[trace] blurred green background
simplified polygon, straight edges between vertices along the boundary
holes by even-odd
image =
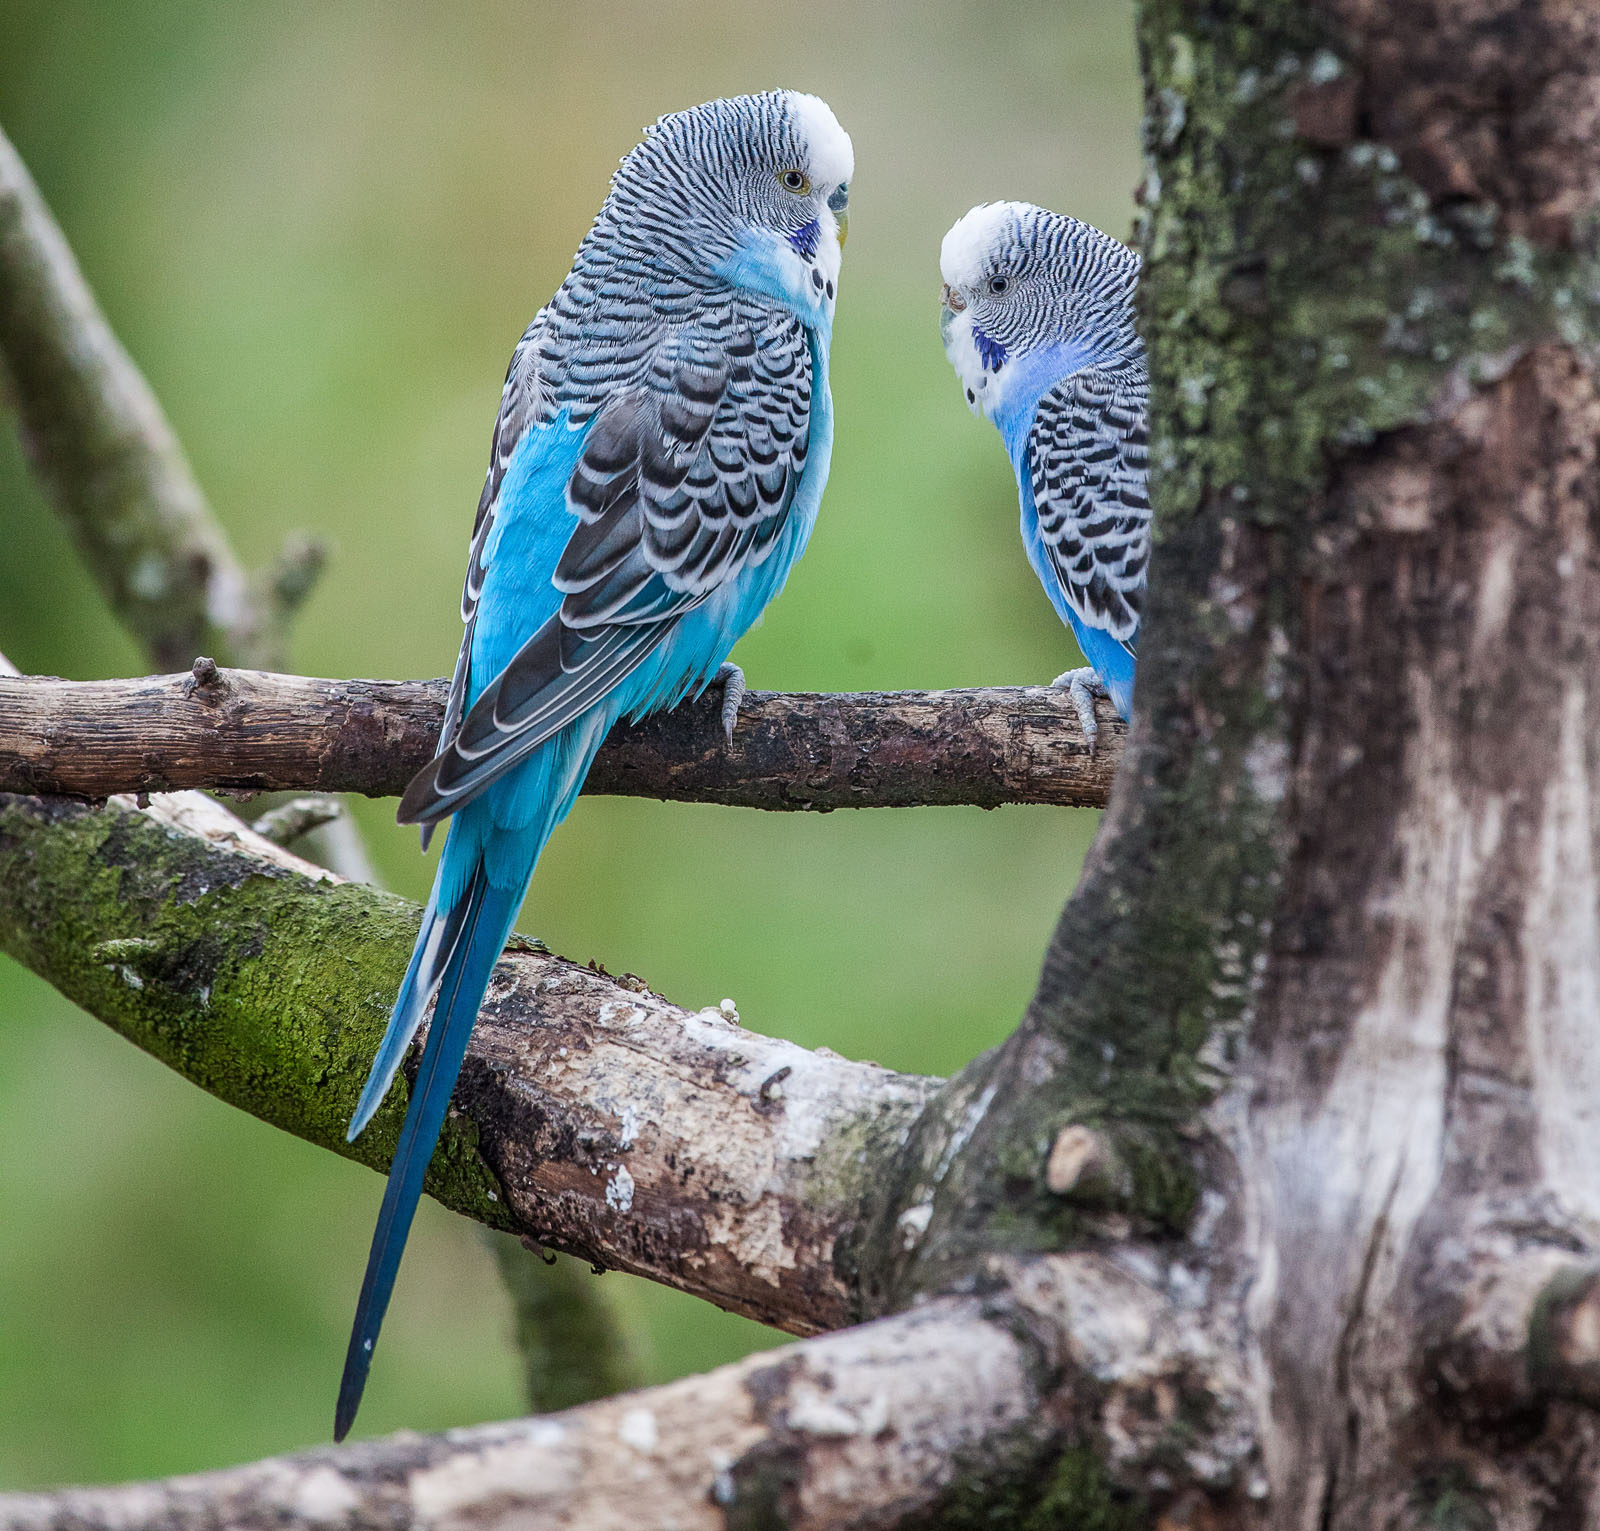
[[[832,479],[812,547],[783,597],[735,652],[756,687],[842,690],[1043,681],[1076,660],[1020,553],[1014,487],[997,436],[968,415],[937,341],[937,248],[945,228],[977,200],[1035,199],[1126,234],[1137,167],[1137,90],[1130,7],[1121,0],[721,3],[325,4],[0,0],[0,119],[30,164],[120,335],[155,385],[240,553],[254,566],[300,526],[328,538],[334,556],[295,633],[295,667],[314,674],[399,677],[443,674],[454,659],[460,574],[506,360],[523,326],[562,278],[618,158],[658,113],[724,94],[789,84],[827,97],[854,138],[858,163],[832,365],[838,428]],[[103,1029],[26,972],[0,958],[0,1488],[166,1474],[323,1442],[380,1184],[377,1177],[224,1108]],[[1025,1004],[1049,928],[1077,873],[1095,816],[1067,810],[930,810],[806,816],[585,798],[549,849],[520,924],[566,954],[635,972],[691,1007],[735,997],[746,1025],[905,1069],[947,1073],[1005,1034]],[[520,1412],[506,1298],[473,1227],[425,1202],[359,1424],[364,1433],[439,1428]],[[79,677],[142,673],[148,667],[106,614],[0,427],[0,646],[23,670]],[[780,1336],[615,1273],[603,1278],[640,1332],[652,1380],[706,1368]],[[381,801],[358,809],[384,879],[420,898],[432,867]]]

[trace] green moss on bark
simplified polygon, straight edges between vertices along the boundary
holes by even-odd
[[[961,1463],[956,1478],[928,1513],[903,1523],[904,1531],[1140,1531],[1151,1524],[1148,1510],[1136,1498],[1112,1486],[1094,1454],[1085,1448],[1073,1448],[1040,1457],[1035,1450],[1004,1466],[1005,1453],[986,1453],[983,1462]]]
[[[405,1085],[395,1087],[369,1130],[351,1145],[343,1137],[419,925],[416,906],[366,886],[321,884],[198,841],[114,803],[97,810],[74,804],[0,795],[0,875],[10,894],[0,907],[0,946],[121,1034],[223,1100],[300,1137],[382,1170],[389,1163],[406,1106]],[[439,1201],[490,1225],[506,1226],[504,1203],[462,1124],[448,1122],[426,1184]]]
[[[1542,249],[1502,229],[1497,209],[1485,202],[1436,203],[1403,173],[1391,147],[1357,137],[1354,67],[1314,8],[1281,3],[1229,6],[1227,22],[1186,0],[1145,0],[1140,23],[1148,102],[1141,303],[1153,377],[1152,441],[1161,539],[1171,540],[1193,519],[1256,524],[1303,543],[1334,459],[1382,433],[1425,420],[1453,380],[1465,386],[1502,370],[1507,351],[1546,339],[1589,346],[1598,334],[1594,229],[1585,230],[1572,248]],[[1348,87],[1350,104],[1309,139],[1305,119]],[[1226,613],[1217,609],[1212,646],[1228,647]]]
[[[890,1301],[945,1283],[989,1248],[1055,1248],[1077,1236],[1081,1219],[1043,1184],[1050,1143],[1064,1124],[1082,1121],[1118,1140],[1135,1169],[1129,1204],[1155,1230],[1184,1226],[1201,1173],[1195,1129],[1246,1028],[1289,847],[1285,828],[1295,755],[1306,588],[1352,533],[1349,507],[1331,514],[1327,494],[1341,464],[1499,375],[1526,346],[1551,340],[1592,350],[1600,333],[1600,266],[1592,222],[1569,245],[1541,250],[1505,228],[1488,203],[1430,201],[1388,146],[1360,138],[1359,83],[1321,9],[1274,0],[1219,7],[1193,0],[1143,0],[1139,23],[1147,96],[1141,315],[1151,363],[1152,490],[1156,535],[1136,702],[1140,722],[1123,765],[1124,788],[1053,939],[1036,996],[1018,1037],[949,1085],[950,1110],[929,1115],[920,1163],[900,1188],[901,1207],[935,1198],[927,1235],[911,1256],[897,1256],[893,1226],[879,1228],[877,1250],[900,1263]],[[965,1120],[962,1103],[985,1096],[991,1103],[976,1126]],[[926,1166],[941,1163],[941,1143],[959,1148],[930,1185]]]

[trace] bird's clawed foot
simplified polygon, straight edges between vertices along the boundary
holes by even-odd
[[[735,726],[741,705],[747,690],[744,673],[739,666],[731,662],[723,662],[711,683],[723,686],[723,701],[720,717],[727,744],[732,745]]]
[[[1098,725],[1095,715],[1094,702],[1095,697],[1109,698],[1109,692],[1092,668],[1085,666],[1061,674],[1050,683],[1052,687],[1066,690],[1076,710],[1091,756],[1096,752]]]

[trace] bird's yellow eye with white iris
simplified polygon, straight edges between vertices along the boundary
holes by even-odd
[[[791,168],[778,172],[778,180],[785,190],[799,196],[808,195],[812,188],[811,180],[802,170]]]

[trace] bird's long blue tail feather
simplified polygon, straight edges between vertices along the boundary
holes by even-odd
[[[480,862],[457,901],[441,916],[430,900],[429,917],[435,922],[420,939],[350,1134],[352,1138],[380,1103],[433,987],[428,970],[438,971],[436,957],[445,954],[437,1004],[388,1180],[365,1271],[340,1386],[334,1433],[336,1442],[344,1439],[354,1421],[429,1163],[433,1155],[484,992],[521,903],[524,884],[509,889],[492,886]],[[424,954],[431,943],[435,960]]]
[[[352,1142],[362,1133],[382,1103],[426,1009],[463,934],[470,901],[463,897],[442,917],[437,913],[437,888],[427,903],[419,934],[385,1032],[347,1130],[347,1141]]]

